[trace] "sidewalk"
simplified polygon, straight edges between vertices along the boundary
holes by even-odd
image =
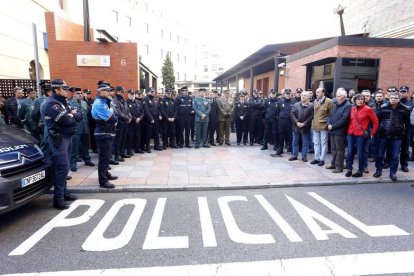
[[[70,172],[72,179],[68,181],[68,189],[74,192],[106,192],[184,190],[203,190],[226,189],[261,188],[303,186],[340,185],[375,183],[386,183],[393,182],[388,178],[389,169],[383,171],[383,176],[377,179],[372,176],[375,171],[374,163],[369,163],[369,173],[360,178],[345,177],[346,170],[342,173],[338,174],[319,166],[303,162],[300,158],[296,161],[288,161],[290,153],[284,153],[282,157],[271,157],[270,154],[275,152],[271,149],[262,151],[259,145],[251,146],[237,146],[234,141],[230,147],[226,145],[208,148],[174,149],[168,149],[162,152],[154,151],[150,154],[136,154],[131,158],[126,159],[117,166],[112,165],[111,174],[116,175],[120,178],[111,182],[117,186],[114,190],[99,189],[97,166],[93,167],[84,166],[83,162],[78,164],[78,172]],[[398,183],[409,182],[414,182],[414,162],[409,162],[410,172],[404,173],[400,169],[397,173]],[[92,160],[97,165],[97,154],[91,154]],[[325,163],[329,164],[332,155],[328,155]],[[313,157],[313,153],[307,157],[310,162]],[[358,165],[355,159],[354,168]]]

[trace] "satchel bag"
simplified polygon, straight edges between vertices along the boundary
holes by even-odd
[[[357,117],[357,113],[355,110],[354,115],[355,119],[359,127],[363,132],[363,137],[366,139],[370,139],[370,135],[371,136],[369,131],[368,130],[364,130]]]

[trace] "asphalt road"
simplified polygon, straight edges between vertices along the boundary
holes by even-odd
[[[318,261],[327,261],[337,267],[330,267],[328,271],[344,272],[339,263],[344,265],[348,262],[363,275],[384,273],[404,275],[414,272],[413,261],[397,263],[405,258],[409,261],[414,255],[414,188],[409,184],[371,184],[367,185],[239,190],[180,192],[121,193],[78,194],[80,199],[71,204],[79,206],[62,212],[51,208],[51,195],[45,195],[26,206],[9,214],[0,216],[0,274],[75,271],[91,274],[104,271],[111,275],[119,274],[129,267],[131,275],[136,275],[138,268],[142,275],[149,271],[158,275],[213,275],[222,267],[227,269],[216,275],[261,275],[260,269],[276,269],[273,261],[288,260],[285,267],[278,267],[284,271],[290,266],[303,272],[289,273],[285,275],[324,275],[321,270],[311,273],[305,273],[308,266],[313,268]],[[189,273],[172,273],[177,267]],[[250,274],[249,269],[255,269],[254,274]],[[153,269],[165,269],[156,273]],[[202,269],[197,274],[193,269]],[[236,274],[234,269],[242,271]]]

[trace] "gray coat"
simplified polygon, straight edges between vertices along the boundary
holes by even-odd
[[[327,121],[328,125],[332,125],[332,130],[329,131],[329,134],[334,135],[345,136],[347,135],[347,131],[350,114],[352,106],[346,99],[342,104],[338,104],[335,100],[331,111]]]

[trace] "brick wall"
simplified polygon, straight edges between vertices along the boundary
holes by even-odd
[[[80,36],[83,41],[83,27],[72,23],[62,23],[62,19],[55,19],[54,13],[45,13],[49,47],[49,55],[50,73],[51,79],[62,78],[71,86],[81,87],[83,89],[88,88],[92,90],[94,95],[96,94],[97,81],[104,80],[109,82],[113,85],[121,85],[128,89],[138,89],[138,80],[139,76],[138,67],[137,43],[104,43],[79,41]],[[76,55],[109,55],[111,67],[78,67],[76,63]],[[67,39],[65,40],[55,40],[55,33],[58,33],[57,37]],[[126,66],[121,65],[121,59],[126,59]],[[59,28],[64,28],[64,30],[58,29]]]

